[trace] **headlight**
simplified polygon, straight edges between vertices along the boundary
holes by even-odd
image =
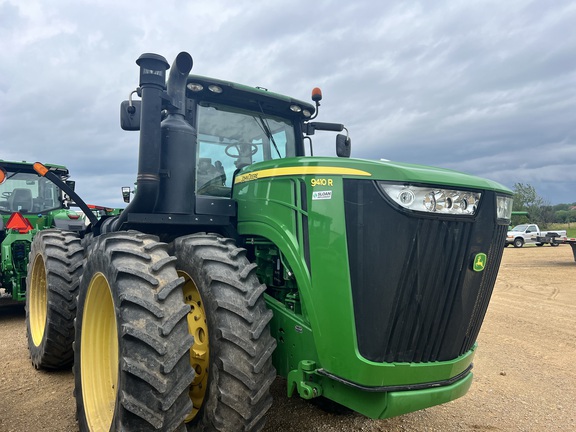
[[[511,220],[512,207],[513,203],[513,198],[509,196],[497,196],[497,219],[504,219]]]
[[[481,192],[465,191],[450,189],[431,187],[424,187],[408,185],[397,185],[378,182],[381,189],[395,202],[406,209],[424,212],[454,215],[464,215],[471,216],[475,214],[481,197]]]

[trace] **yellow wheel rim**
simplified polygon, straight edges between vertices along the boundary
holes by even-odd
[[[185,283],[183,289],[184,298],[185,302],[191,306],[191,310],[187,317],[189,333],[194,337],[194,344],[190,352],[190,363],[196,374],[189,391],[189,395],[193,404],[193,409],[186,419],[186,422],[193,420],[196,416],[202,405],[205,397],[207,386],[209,370],[209,350],[208,329],[204,304],[197,287],[193,280],[187,273],[179,271],[177,274],[185,279]]]
[[[29,323],[33,344],[38,347],[41,343],[44,336],[47,314],[47,287],[45,266],[42,257],[38,254],[34,259],[31,278],[30,287],[28,287],[29,305]]]
[[[83,310],[80,368],[82,389],[82,397],[89,430],[94,431],[106,431],[110,430],[114,413],[118,384],[118,369],[119,365],[118,344],[118,337],[115,310],[109,283],[103,274],[97,272],[92,279],[89,285]]]

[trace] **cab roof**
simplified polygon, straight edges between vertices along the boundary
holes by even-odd
[[[304,121],[312,116],[315,111],[315,107],[310,103],[272,92],[260,87],[252,87],[229,81],[198,75],[189,75],[187,81],[186,96],[191,99],[229,104],[251,110],[271,112],[283,117],[299,117]],[[216,86],[220,88],[221,92],[215,92],[210,90],[211,86]],[[199,89],[194,92],[192,88]],[[192,86],[196,84],[200,86]]]
[[[33,166],[34,162],[20,161],[21,162],[15,161],[7,161],[0,158],[0,166],[6,170],[11,171],[19,170],[34,171]],[[52,164],[44,164],[48,169],[58,171],[64,174],[68,175],[69,171],[66,167],[62,165]]]

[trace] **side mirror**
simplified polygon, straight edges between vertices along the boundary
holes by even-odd
[[[121,189],[122,191],[122,195],[124,202],[129,203],[130,201],[130,187],[122,187]]]
[[[74,191],[75,189],[75,181],[68,180],[65,182],[68,187]]]
[[[120,117],[121,129],[129,131],[135,131],[140,130],[141,106],[141,100],[127,101],[128,100],[121,102]]]
[[[336,152],[338,157],[344,157],[349,158],[351,153],[351,138],[343,134],[338,134],[336,138]]]

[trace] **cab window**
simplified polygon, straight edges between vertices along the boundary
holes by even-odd
[[[0,186],[0,212],[9,213],[18,211],[24,214],[35,213],[41,213],[61,207],[60,190],[52,183],[48,180],[33,173],[7,171],[6,175],[6,179]]]
[[[198,131],[196,189],[197,195],[205,195],[229,197],[232,185],[233,174],[235,170],[256,162],[296,156],[294,126],[289,120],[266,114],[239,109],[217,104],[205,103],[198,106],[198,116],[197,127]]]

